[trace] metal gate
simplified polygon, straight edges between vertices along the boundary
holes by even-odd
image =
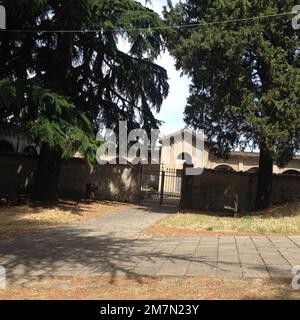
[[[169,206],[179,207],[181,199],[182,172],[182,170],[171,169],[161,170],[160,166],[145,166],[143,169],[142,184],[141,188],[142,200],[144,203]]]

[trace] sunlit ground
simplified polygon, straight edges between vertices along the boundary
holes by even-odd
[[[279,280],[267,280],[251,279],[247,280],[227,278],[189,278],[163,277],[147,278],[143,277],[130,279],[123,277],[117,277],[112,284],[111,277],[107,277],[61,278],[53,277],[51,278],[34,278],[22,279],[22,282],[17,283],[8,286],[6,290],[0,290],[0,299],[56,299],[60,300],[69,299],[122,299],[130,300],[139,299],[173,299],[177,300],[194,299],[228,299],[232,300],[241,299],[300,299],[300,290],[294,290],[289,281]]]
[[[300,202],[295,202],[266,210],[262,212],[244,214],[238,217],[226,217],[211,213],[203,212],[192,212],[188,211],[179,213],[166,218],[160,221],[155,225],[149,228],[145,233],[156,235],[162,234],[169,235],[175,234],[188,235],[213,235],[217,234],[228,235],[289,235],[300,234]]]
[[[59,202],[44,204],[46,203],[32,203],[34,204],[24,206],[0,207],[0,236],[20,235],[36,231],[40,231],[77,222],[88,219],[93,217],[100,216],[122,209],[129,207],[131,205],[113,202],[103,201],[57,201]]]

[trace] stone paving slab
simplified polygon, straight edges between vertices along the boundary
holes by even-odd
[[[175,261],[167,262],[163,264],[155,275],[158,276],[185,276],[188,268],[191,263],[190,259],[186,261]]]
[[[205,276],[216,276],[217,268],[217,262],[192,262],[189,266],[186,272],[186,276],[202,277]]]
[[[292,278],[291,273],[291,266],[289,265],[274,265],[268,264],[267,267],[269,273],[272,279],[273,278]]]
[[[270,278],[270,275],[265,265],[263,264],[243,264],[243,274],[245,278]]]
[[[0,264],[6,268],[8,277],[16,277],[48,275],[55,276],[83,276],[110,275],[114,277],[118,275],[173,276],[187,276],[192,277],[207,276],[230,277],[263,278],[292,278],[292,267],[300,264],[300,236],[280,237],[235,237],[231,236],[209,237],[139,237],[140,232],[154,223],[172,213],[171,211],[160,212],[161,208],[132,208],[65,227],[21,237],[1,240],[0,247]]]

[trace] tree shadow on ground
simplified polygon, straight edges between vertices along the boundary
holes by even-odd
[[[171,206],[162,206],[156,205],[138,204],[136,209],[139,210],[146,212],[152,213],[171,214],[179,213],[180,211],[181,210],[177,207]]]
[[[1,242],[0,249],[0,264],[6,268],[8,278],[20,278],[28,276],[72,276],[109,275],[112,284],[118,275],[122,275],[137,281],[147,274],[138,271],[140,266],[144,264],[153,265],[164,262],[174,263],[174,270],[180,263],[187,262],[193,262],[213,268],[217,268],[216,262],[204,255],[195,257],[194,253],[174,253],[173,250],[167,251],[160,246],[174,246],[174,239],[149,239],[123,238],[117,237],[114,233],[102,234],[94,229],[82,228],[77,227],[76,229],[71,228],[59,228],[55,230],[43,232],[26,237],[8,239]],[[224,266],[237,267],[239,263],[224,261],[219,261]],[[253,265],[253,270],[259,270],[261,267]]]
[[[105,200],[86,200],[62,199],[57,201],[45,202],[32,201],[27,205],[21,205],[15,204],[11,206],[3,206],[5,205],[0,206],[0,212],[4,213],[8,211],[12,211],[20,213],[25,211],[29,213],[38,213],[42,210],[59,210],[63,212],[71,212],[75,214],[82,214],[87,211],[97,209],[97,206],[104,206],[113,208],[122,205],[126,206],[126,204]]]
[[[45,229],[48,229],[55,226],[71,223],[95,216],[114,212],[116,210],[128,208],[128,204],[124,204],[110,201],[68,200],[60,200],[55,202],[32,202],[28,205],[19,205],[0,207],[0,217],[1,215],[0,225],[1,235],[8,233],[11,235],[16,234],[22,234],[22,231],[28,232]]]

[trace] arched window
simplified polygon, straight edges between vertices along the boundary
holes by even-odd
[[[0,140],[0,154],[10,154],[15,152],[14,148],[12,144],[12,143],[9,142],[5,140]]]
[[[37,151],[35,147],[33,146],[27,146],[23,151],[24,154],[29,155],[35,156],[37,155]]]
[[[249,168],[251,169],[247,170],[247,173],[255,174],[259,172],[259,168],[257,167],[252,167],[254,168]]]
[[[186,164],[191,165],[193,164],[192,157],[189,153],[184,152],[180,154],[179,154],[177,158],[177,160],[182,160],[186,162]]]
[[[234,172],[235,170],[231,167],[227,165],[220,165],[216,167],[215,166],[214,170],[220,172]]]
[[[294,170],[288,170],[284,172],[283,171],[282,175],[287,176],[300,176],[300,171]]]

